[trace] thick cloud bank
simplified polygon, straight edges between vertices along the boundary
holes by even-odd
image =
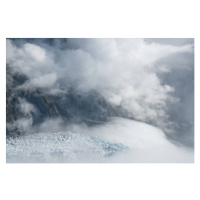
[[[117,143],[121,142],[122,144],[126,145],[129,149],[121,154],[117,154],[111,158],[110,162],[123,162],[150,163],[163,162],[168,163],[194,162],[194,157],[192,148],[187,148],[177,143],[172,143],[168,140],[166,138],[165,134],[161,130],[150,125],[144,123],[131,120],[124,119],[118,118],[113,118],[111,122],[105,125],[101,125],[101,126],[88,129],[80,128],[87,135],[92,135],[105,140],[110,141]]]
[[[54,94],[59,93],[71,87],[75,88],[77,91],[86,92],[93,90],[98,91],[108,101],[114,105],[121,106],[128,111],[129,116],[136,120],[152,124],[163,129],[165,133],[173,135],[174,139],[179,140],[184,143],[191,146],[193,145],[193,90],[193,76],[194,67],[193,63],[194,49],[193,39],[176,39],[172,40],[156,39],[58,39],[21,39],[15,40],[7,39],[7,64],[15,70],[25,74],[31,79],[21,86],[25,88],[41,87],[49,93]],[[189,116],[185,117],[185,114],[189,112]],[[187,133],[183,133],[185,129]]]
[[[140,163],[186,163],[194,162],[193,150],[182,145],[172,143],[166,139],[165,134],[159,129],[141,122],[118,118],[113,118],[109,123],[92,127],[73,125],[69,128],[73,131],[40,133],[27,135],[21,138],[11,138],[7,139],[7,162],[95,162]]]

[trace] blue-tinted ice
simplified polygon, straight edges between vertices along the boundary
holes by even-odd
[[[7,139],[6,143],[7,147],[7,162],[101,162],[105,162],[107,158],[112,156],[125,150],[127,147],[120,143],[114,143],[106,141],[93,137],[76,133],[68,132],[60,132],[58,133],[40,133],[27,135],[17,138],[11,138]]]

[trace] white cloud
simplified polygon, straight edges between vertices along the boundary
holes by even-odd
[[[40,87],[50,87],[54,85],[57,79],[57,77],[56,73],[50,73],[52,74],[47,74],[43,76],[39,76],[41,77],[31,79],[30,85],[31,83],[33,86]]]
[[[169,66],[164,65],[160,65],[157,70],[159,71],[157,72],[164,73],[171,73],[171,70]]]
[[[25,114],[30,114],[32,112],[36,112],[36,110],[34,106],[26,101],[25,99],[19,98],[19,104],[20,102],[19,106],[20,104],[20,110]]]
[[[185,147],[179,144],[172,143],[166,138],[164,133],[159,129],[150,125],[132,120],[117,118],[113,118],[110,122],[101,125],[89,127],[82,125],[71,125],[70,130],[63,126],[62,120],[46,120],[39,128],[39,133],[26,135],[21,138],[9,138],[7,141],[7,157],[10,162],[71,162],[95,162],[136,163],[194,163],[194,154],[193,149]],[[109,144],[121,145],[125,145],[126,149],[123,149],[117,152],[113,151]],[[26,121],[19,122],[18,122],[23,129],[26,129],[30,122]],[[106,146],[105,148],[104,142],[106,142]],[[107,151],[112,154],[107,154]]]
[[[157,74],[159,71],[164,72],[169,72],[166,66],[161,66],[160,69],[155,66],[155,62],[174,53],[184,52],[189,53],[193,51],[193,44],[188,44],[180,46],[175,46],[167,44],[161,44],[153,42],[149,43],[142,39],[68,39],[68,49],[61,50],[56,47],[43,47],[33,44],[24,44],[21,48],[17,47],[7,40],[7,63],[30,77],[30,83],[34,85],[46,88],[50,87],[56,89],[58,85],[65,87],[72,86],[78,90],[85,92],[93,89],[99,92],[108,100],[115,105],[120,105],[128,111],[136,119],[144,121],[153,121],[157,123],[162,123],[158,121],[168,120],[165,112],[166,106],[166,102],[171,98],[171,94],[174,90],[170,85],[163,85]]]
[[[36,45],[27,43],[27,44],[24,45],[24,48],[25,52],[26,52],[34,59],[41,62],[42,61],[44,61],[46,57],[46,53],[44,49]]]
[[[110,98],[108,98],[108,101],[114,105],[118,106],[121,105],[122,97],[120,95],[112,94]]]
[[[121,143],[128,147],[128,151],[121,154],[116,154],[116,156],[111,157],[107,162],[123,162],[148,163],[165,162],[167,163],[172,162],[176,163],[181,162],[194,162],[194,157],[193,150],[185,147],[179,144],[174,144],[167,140],[163,131],[157,128],[144,123],[138,122],[137,121],[118,118],[113,118],[109,123],[97,126],[91,127],[90,128],[81,126],[79,127],[75,127],[71,130],[87,135],[95,137],[111,142],[117,143]]]

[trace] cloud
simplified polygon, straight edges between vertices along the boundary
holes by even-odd
[[[27,43],[27,44],[24,45],[24,51],[34,59],[37,61],[41,62],[45,60],[46,58],[46,53],[44,49],[36,45]]]
[[[149,38],[144,40],[148,42],[153,42],[166,45],[166,44],[176,46],[182,46],[188,44],[194,44],[194,39],[192,38]]]
[[[24,133],[28,134],[28,133],[32,132],[32,130],[33,120],[31,116],[29,117],[31,118],[22,118],[15,121],[13,122],[15,123],[7,123],[6,126],[9,130],[13,131],[13,134],[16,135],[17,135],[19,131],[21,135],[21,133],[25,134]]]
[[[192,146],[194,145],[194,53],[177,53],[169,56],[160,60],[155,64],[157,69],[159,69],[159,66],[166,65],[170,71],[169,73],[158,73],[159,78],[163,84],[168,84],[173,86],[174,90],[171,94],[172,97],[176,99],[176,103],[167,102],[167,108],[166,113],[169,117],[169,121],[171,121],[174,123],[173,128],[174,126],[171,136],[173,139],[177,139],[185,144]]]
[[[162,130],[144,123],[120,118],[114,118],[108,123],[103,125],[95,126],[91,128],[83,127],[75,127],[73,131],[79,131],[84,134],[102,139],[107,141],[111,141],[117,143],[121,143],[125,145],[129,148],[126,153],[117,155],[112,158],[107,162],[131,162],[142,163],[148,162],[152,163],[161,162],[168,162],[166,163],[173,162],[177,163],[180,162],[194,162],[193,150],[177,143],[175,144],[170,142],[165,136]]]
[[[30,79],[28,87],[36,86],[51,89],[52,92],[62,88],[72,87],[81,92],[87,92],[91,90],[96,90],[106,99],[111,103],[115,105],[121,106],[128,111],[130,116],[138,120],[150,123],[166,129],[170,127],[172,123],[169,118],[172,113],[167,111],[171,105],[177,105],[181,95],[175,95],[179,89],[174,82],[166,81],[166,77],[170,77],[175,68],[177,74],[185,68],[184,63],[180,66],[180,61],[184,56],[193,55],[193,39],[176,40],[158,39],[68,39],[62,42],[58,39],[48,41],[43,39],[41,40],[30,40],[28,44],[26,40],[19,42],[7,40],[7,63],[16,70],[20,71],[26,74]],[[176,59],[172,57],[179,55]],[[174,63],[179,63],[176,67]]]
[[[194,163],[194,158],[193,149],[187,148],[179,144],[175,144],[166,139],[165,134],[159,129],[143,123],[125,119],[118,118],[114,118],[108,123],[97,126],[89,127],[81,125],[71,125],[71,131],[63,130],[59,127],[64,127],[60,120],[47,120],[40,126],[39,133],[27,135],[22,138],[11,138],[7,140],[7,161],[12,162],[91,162],[140,163]],[[120,144],[121,147],[127,147],[124,149],[119,149],[119,151],[115,151],[114,146],[115,148]]]
[[[57,75],[54,73],[50,73],[52,74],[47,74],[43,76],[39,76],[38,78],[33,78],[29,81],[27,81],[22,85],[17,88],[19,89],[30,89],[28,90],[35,89],[37,87],[47,88],[51,88],[56,83],[57,79]]]
[[[19,101],[20,111],[25,114],[30,114],[32,112],[36,112],[36,108],[31,104],[26,101],[25,99],[19,98],[18,97]]]
[[[11,67],[16,71],[22,73],[26,75],[30,78],[30,82],[36,85],[36,86],[45,87],[52,86],[52,81],[54,84],[56,77],[56,73],[55,75],[54,71],[57,67],[55,63],[51,57],[51,54],[47,52],[46,51],[45,49],[39,46],[32,44],[26,44],[28,43],[23,44],[20,48],[14,45],[13,41],[9,40],[7,40],[7,64]]]

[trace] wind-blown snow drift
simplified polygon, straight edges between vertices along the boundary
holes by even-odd
[[[180,145],[172,143],[166,138],[164,133],[159,129],[143,123],[120,118],[113,118],[109,123],[88,128],[88,127],[75,125],[70,127],[73,133],[69,132],[55,133],[45,133],[33,134],[22,137],[24,138],[7,139],[7,162],[134,162],[143,162],[147,163],[158,162],[172,162],[176,163],[181,162],[194,162],[193,154],[193,150]],[[80,134],[74,133],[75,132],[80,132]]]

